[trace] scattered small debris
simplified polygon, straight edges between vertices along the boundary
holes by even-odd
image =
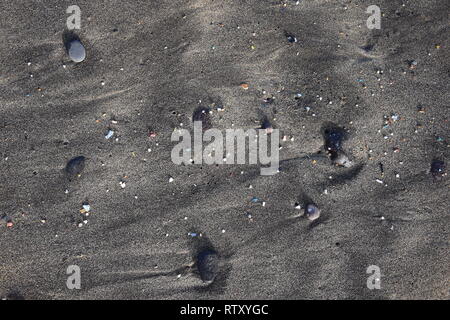
[[[336,165],[341,166],[348,168],[352,166],[354,164],[349,159],[344,153],[339,153],[341,154],[338,154],[334,160],[333,160]]]
[[[246,83],[241,83],[240,86],[242,89],[247,90],[249,89],[249,85]]]
[[[257,203],[261,201],[261,199],[256,197],[253,197],[251,200],[252,203]]]
[[[114,131],[110,129],[109,129],[106,134],[105,137],[105,139],[109,139],[114,135]]]
[[[148,137],[153,138],[155,138],[157,135],[158,134],[154,131],[149,129],[148,133]]]
[[[87,212],[91,211],[89,210],[91,209],[89,204],[83,204],[83,209]]]

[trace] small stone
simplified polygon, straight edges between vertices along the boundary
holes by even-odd
[[[208,283],[212,283],[216,277],[218,272],[219,262],[218,256],[216,252],[212,250],[204,250],[198,254],[197,259],[197,267],[202,281]]]
[[[352,166],[352,163],[346,155],[342,153],[339,153],[335,159],[334,158],[334,163],[339,166],[342,166],[348,168]]]
[[[212,128],[211,111],[209,108],[203,107],[199,106],[201,107],[196,108],[193,113],[192,120],[193,122],[200,121],[202,122],[202,130],[204,131],[208,129]]]
[[[240,84],[240,87],[245,90],[248,90],[249,89],[249,85],[247,83],[244,83]]]
[[[430,172],[435,179],[440,179],[446,175],[447,175],[445,162],[440,160],[433,160],[431,164],[431,167]]]
[[[114,135],[114,131],[110,130],[109,129],[105,136],[105,139],[109,139]]]
[[[251,200],[252,203],[257,203],[261,200],[259,198],[255,197],[254,196]]]
[[[325,150],[331,154],[335,154],[342,149],[342,144],[345,137],[345,133],[343,129],[339,128],[329,128],[324,131],[325,145]]]
[[[83,156],[79,156],[71,159],[67,164],[65,168],[66,173],[71,176],[76,176],[80,174],[83,170],[85,166],[85,161],[87,159]]]
[[[320,210],[316,205],[312,204],[308,204],[305,209],[305,214],[308,219],[312,221],[318,219],[320,216]]]
[[[288,41],[288,42],[292,43],[296,43],[297,42],[297,38],[294,35],[287,33],[285,34]]]
[[[81,62],[85,59],[86,55],[85,49],[81,42],[78,40],[72,40],[68,45],[68,53],[71,60],[77,63]]]
[[[273,132],[273,127],[272,125],[267,117],[265,117],[262,122],[261,129],[265,130],[267,134],[269,134]]]
[[[409,68],[412,70],[416,68],[418,63],[416,62],[418,61],[412,60],[410,61],[408,61]]]

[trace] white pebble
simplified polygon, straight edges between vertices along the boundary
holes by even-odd
[[[77,40],[74,40],[68,44],[68,53],[71,60],[78,63],[83,61],[85,59],[86,55],[85,49],[81,42]]]

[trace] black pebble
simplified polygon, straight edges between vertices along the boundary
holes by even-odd
[[[71,159],[67,164],[65,170],[68,175],[73,176],[79,175],[83,170],[85,165],[85,159],[87,159],[83,156],[79,156]]]
[[[337,157],[338,153],[342,151],[342,147],[343,141],[345,137],[345,133],[343,129],[337,128],[329,128],[324,131],[325,145],[325,150],[331,155],[332,159]]]
[[[362,47],[362,48],[365,52],[369,52],[373,50],[374,46],[373,44],[369,44],[367,45]]]
[[[297,42],[297,38],[292,34],[286,32],[285,35],[287,39],[290,43],[295,43]]]
[[[444,161],[438,160],[433,160],[431,164],[431,168],[430,171],[433,176],[434,177],[438,179],[441,178],[446,175],[446,166]]]
[[[210,129],[212,126],[210,114],[210,109],[208,108],[202,107],[198,107],[194,112],[192,118],[193,121],[201,121],[202,123],[202,129],[205,130]]]
[[[216,252],[211,250],[206,250],[199,253],[197,257],[197,266],[200,276],[201,280],[204,282],[213,282],[218,272],[218,264],[219,260]]]

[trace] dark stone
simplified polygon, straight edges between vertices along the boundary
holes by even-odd
[[[340,151],[342,151],[342,145],[345,138],[345,133],[343,129],[339,128],[329,128],[324,131],[325,146],[324,144],[324,146],[326,151],[331,154],[332,158],[337,156]]]
[[[446,165],[444,161],[438,160],[433,160],[431,164],[431,168],[430,171],[434,178],[439,179],[446,175]]]
[[[194,112],[192,118],[193,122],[197,121],[201,121],[202,123],[202,127],[203,131],[211,128],[212,126],[210,114],[210,109],[205,107],[198,107]]]
[[[71,159],[67,164],[65,170],[68,175],[73,176],[79,175],[83,170],[85,166],[85,162],[86,158],[83,156],[79,156]]]
[[[213,282],[218,272],[218,264],[219,260],[216,252],[212,250],[204,250],[198,254],[197,259],[197,266],[200,276],[201,280],[204,282]]]
[[[297,38],[292,34],[286,32],[285,35],[287,39],[290,43],[295,43],[297,42]]]
[[[373,50],[374,46],[373,44],[369,44],[362,47],[362,48],[365,52],[369,52]]]
[[[271,123],[267,117],[264,117],[261,123],[261,129],[263,129],[267,131],[268,133],[272,132],[273,128]]]

